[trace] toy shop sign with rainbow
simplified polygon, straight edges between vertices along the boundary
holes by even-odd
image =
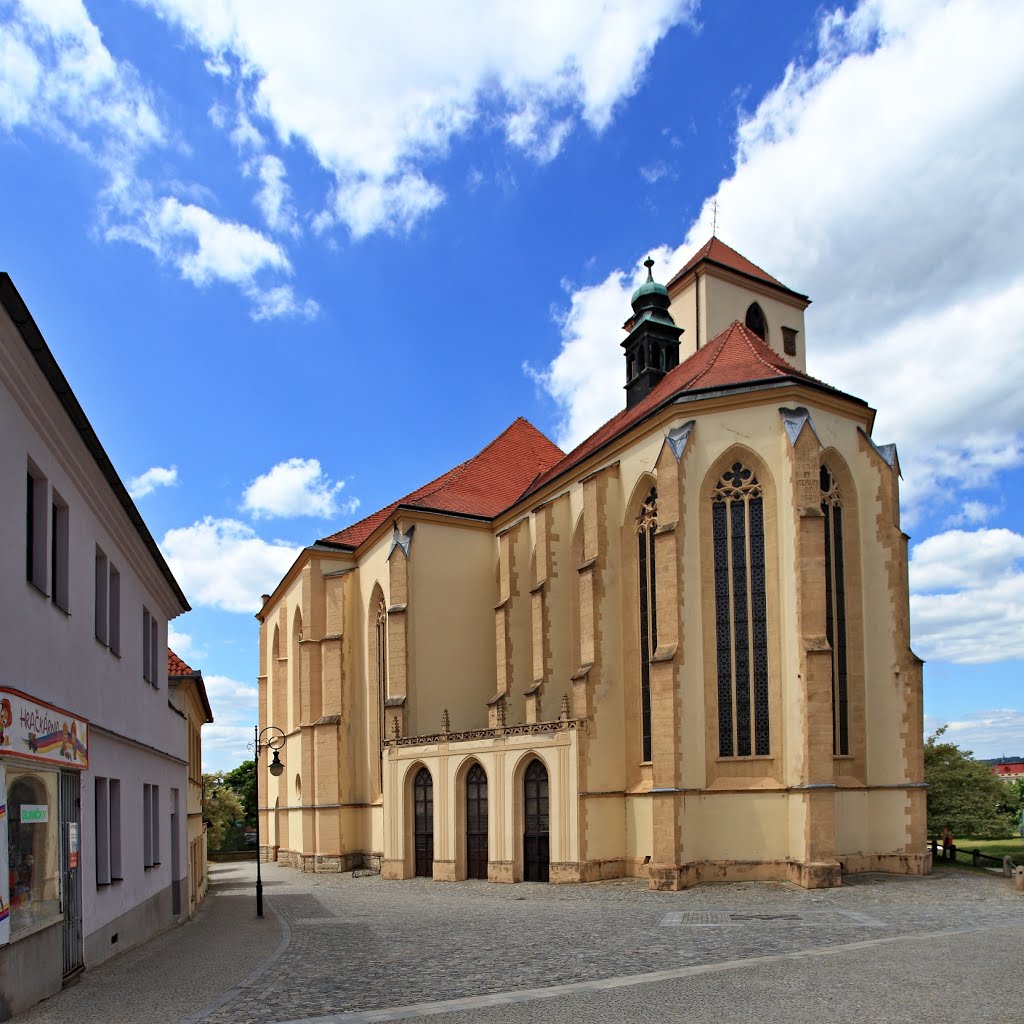
[[[0,686],[0,756],[10,755],[83,769],[88,768],[88,721],[69,712],[13,689]]]

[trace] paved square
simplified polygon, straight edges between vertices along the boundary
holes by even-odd
[[[864,879],[839,889],[807,891],[780,882],[704,885],[681,893],[653,892],[634,880],[564,886],[382,881],[379,877],[303,874],[269,864],[264,871],[267,918],[256,920],[253,908],[254,864],[215,867],[215,886],[199,919],[86,974],[81,983],[25,1015],[25,1024],[127,1020],[185,1021],[189,1024],[279,1024],[293,1021],[352,1024],[425,1018],[438,1022],[503,1021],[809,1021],[950,1021],[970,1015],[989,1022],[1024,1020],[1016,978],[1024,951],[1024,900],[1005,879],[945,871],[926,878]]]

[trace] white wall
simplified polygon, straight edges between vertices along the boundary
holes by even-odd
[[[61,707],[89,720],[90,768],[82,774],[82,886],[85,935],[171,884],[170,790],[179,790],[179,860],[181,876],[187,876],[187,738],[181,717],[168,706],[166,650],[168,620],[184,609],[4,309],[0,307],[0,635],[3,639],[0,683]],[[69,507],[68,607],[65,613],[26,579],[26,476],[30,459]],[[121,779],[124,882],[98,891],[94,866],[94,779],[97,775]],[[98,544],[120,573],[120,655],[116,655],[95,638],[95,552]],[[144,781],[161,786],[160,841],[164,849],[160,867],[143,870],[141,806]],[[157,620],[155,683],[143,679],[143,609],[145,605]]]

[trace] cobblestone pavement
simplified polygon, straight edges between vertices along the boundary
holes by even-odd
[[[778,882],[705,885],[680,893],[654,893],[634,879],[572,886],[441,883],[421,879],[389,884],[374,876],[314,875],[268,865],[264,871],[268,918],[239,917],[225,938],[236,956],[253,941],[261,943],[260,966],[238,963],[218,994],[196,993],[190,1006],[165,1007],[162,1015],[138,1015],[125,1002],[117,1019],[75,1014],[70,1020],[174,1020],[212,1024],[277,1024],[294,1021],[357,1024],[428,1017],[440,1024],[516,1021],[780,1021],[835,1022],[953,1020],[1024,1021],[1024,997],[1016,980],[1024,951],[1024,900],[1005,879],[944,870],[924,879],[866,874],[839,889],[808,891]],[[164,969],[180,984],[189,977],[190,948],[236,899],[252,895],[254,864],[221,874],[205,918],[154,941],[169,942]],[[152,944],[85,975],[93,985],[115,965],[143,955]],[[36,1010],[25,1021],[61,1024],[63,1016],[36,1016]],[[44,1004],[57,1008],[74,990]]]

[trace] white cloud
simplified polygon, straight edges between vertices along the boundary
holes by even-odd
[[[404,231],[443,199],[440,189],[424,177],[424,163],[445,153],[452,142],[475,125],[503,124],[507,142],[544,161],[554,158],[574,124],[581,120],[598,132],[607,125],[617,104],[636,91],[654,47],[672,26],[688,20],[696,0],[653,0],[641,5],[615,0],[597,6],[581,0],[551,4],[543,0],[501,0],[477,6],[445,0],[427,6],[411,3],[357,7],[300,0],[290,5],[253,5],[240,0],[138,0],[184,30],[214,63],[211,71],[220,77],[227,65],[236,66],[247,90],[243,113],[268,123],[281,142],[300,141],[336,179],[332,201],[319,226],[341,221],[357,237],[379,229]],[[381,74],[381,40],[386,40],[387,73]]]
[[[963,749],[971,751],[978,758],[1024,755],[1024,712],[1006,708],[972,712],[961,719],[944,723],[940,720],[937,724],[948,724],[948,729],[943,738],[955,743]]]
[[[192,525],[167,531],[160,546],[172,571],[192,603],[222,608],[227,611],[253,614],[260,608],[260,594],[271,592],[302,549],[283,540],[265,541],[251,527],[239,521],[208,516]]]
[[[986,522],[999,511],[998,507],[979,501],[966,501],[959,512],[947,518],[944,526],[949,527],[972,525],[980,525]]]
[[[136,499],[146,496],[159,487],[175,486],[178,482],[178,472],[176,466],[166,467],[155,466],[128,480],[127,489],[132,498]]]
[[[255,289],[248,292],[253,304],[251,315],[255,321],[260,321],[288,316],[309,320],[315,319],[319,312],[319,305],[315,300],[309,299],[302,300],[297,298],[291,285],[281,285],[261,290]]]
[[[1007,529],[981,529],[974,531],[951,530],[928,538],[912,548],[909,571],[911,590],[910,607],[914,649],[923,657],[961,663],[986,663],[1024,657],[1024,537]]]
[[[201,671],[201,665],[193,663],[193,658],[197,663],[208,657],[208,651],[204,646],[196,644],[191,634],[176,630],[172,625],[168,626],[168,647],[176,653],[179,657],[196,670]]]
[[[198,285],[204,285],[217,278],[235,283],[250,283],[261,270],[268,268],[290,273],[291,266],[283,250],[275,243],[257,231],[244,225],[220,220],[204,208],[191,204],[183,204],[173,198],[166,198],[154,208],[150,221],[155,245],[161,249],[169,248],[173,253],[172,258],[183,276]]]
[[[253,728],[258,720],[258,687],[221,675],[208,675],[204,674],[204,683],[214,716],[214,723],[202,727],[203,771],[229,770],[254,756],[247,746],[254,738]]]
[[[273,231],[296,236],[300,233],[296,212],[291,202],[291,190],[287,183],[285,165],[279,157],[267,154],[259,162],[257,173],[261,183],[261,187],[255,198],[256,203],[263,215],[268,227]]]
[[[165,140],[165,130],[149,93],[141,84],[134,68],[126,62],[116,62],[104,45],[99,32],[79,0],[63,0],[59,3],[42,0],[21,0],[12,4],[9,19],[0,25],[0,128],[23,127],[48,134],[105,164],[132,158],[141,150]]]
[[[1024,337],[1024,257],[1015,228],[1024,213],[1024,177],[1007,169],[1024,165],[1024,133],[1015,130],[1024,98],[1024,70],[1016,41],[1024,35],[1024,7],[1010,0],[934,3],[865,0],[849,15],[836,11],[822,21],[818,58],[809,65],[794,64],[749,115],[739,116],[733,176],[722,181],[681,244],[663,248],[660,277],[664,282],[711,234],[711,202],[717,198],[720,237],[816,302],[807,313],[808,370],[880,408],[876,437],[899,442],[908,504],[956,498],[957,488],[989,484],[998,468],[1023,465],[1020,424],[1024,421],[1024,392],[1017,384]],[[616,328],[625,318],[635,275],[615,269],[602,282],[577,289],[562,326],[562,351],[541,376],[564,413],[559,442],[572,445],[621,408],[624,373]]]
[[[153,99],[131,64],[114,59],[80,0],[22,0],[11,5],[11,18],[0,26],[0,130],[40,133],[64,145],[103,170],[108,178],[100,197],[100,219],[104,238],[141,244],[159,259],[176,265],[183,278],[201,286],[218,279],[239,286],[252,302],[254,320],[283,315],[315,316],[315,303],[299,301],[285,286],[265,283],[265,275],[288,276],[292,269],[284,249],[253,228],[216,216],[204,207],[159,194],[168,190],[183,194],[203,194],[203,186],[170,180],[157,187],[140,172],[140,163],[152,150],[187,149],[162,122]],[[294,235],[295,219],[282,173],[265,160],[260,168],[262,187],[258,201],[273,229]],[[239,122],[235,132],[249,146],[263,142],[255,128]],[[214,123],[225,124],[226,110],[216,103],[209,111]],[[210,74],[224,75],[223,62],[209,66]]]
[[[274,466],[266,473],[259,476],[249,485],[244,494],[243,507],[256,518],[307,516],[330,517],[340,513],[351,514],[359,507],[359,501],[356,497],[340,502],[340,493],[345,486],[343,481],[331,482],[317,459],[291,458]]]

